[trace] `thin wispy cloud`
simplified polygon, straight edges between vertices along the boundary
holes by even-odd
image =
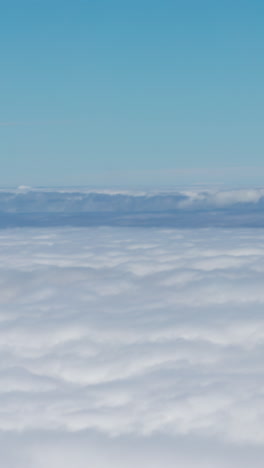
[[[0,121],[0,127],[15,126],[25,126],[44,125],[57,125],[71,123],[73,122],[73,120],[61,119],[56,120],[50,119],[46,119],[48,120],[44,120],[20,121]]]

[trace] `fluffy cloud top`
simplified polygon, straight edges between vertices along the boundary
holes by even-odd
[[[2,448],[1,465],[9,467],[60,468],[92,466],[96,468],[144,466],[227,467],[247,467],[250,463],[260,468],[264,438],[263,419],[264,395],[263,358],[264,334],[263,312],[264,300],[264,231],[240,229],[170,230],[125,228],[51,229],[33,229],[4,230],[0,232],[0,443]],[[7,447],[15,447],[16,454]]]

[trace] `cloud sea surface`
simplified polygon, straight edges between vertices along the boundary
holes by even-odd
[[[227,228],[211,226],[204,228],[171,228],[161,222],[159,227],[138,227],[136,222],[132,227],[94,226],[87,227],[53,226],[4,228],[0,230],[0,465],[9,468],[86,468],[179,467],[218,468],[262,467],[264,452],[264,373],[263,363],[264,341],[264,230],[244,227]],[[263,193],[260,189],[248,191],[214,192],[203,197],[200,192],[168,195],[113,195],[121,198],[112,209],[120,212],[122,196],[141,199],[136,211],[151,212],[142,205],[149,202],[160,203],[159,213],[165,212],[162,204],[171,196],[186,214],[190,203],[199,212],[213,206],[220,225],[227,215],[224,206],[243,214],[254,205],[260,218]],[[40,193],[23,188],[13,192],[13,201],[2,202],[2,217],[13,206],[13,216],[25,213],[18,203],[20,195],[28,195],[35,208],[31,213],[50,212],[57,205],[57,213],[72,212],[72,193],[64,191],[58,208],[58,192],[41,191],[42,205],[33,198]],[[54,204],[46,199],[52,193]]]

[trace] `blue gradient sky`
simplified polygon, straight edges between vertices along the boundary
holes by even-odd
[[[0,28],[1,59],[0,152],[1,162],[0,185],[61,185],[92,184],[103,185],[197,183],[261,183],[264,175],[263,148],[264,94],[263,90],[264,66],[264,3],[259,0],[244,1],[150,0],[72,1],[2,0],[1,5]]]

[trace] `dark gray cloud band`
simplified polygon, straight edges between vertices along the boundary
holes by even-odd
[[[210,227],[264,227],[264,189],[246,190],[216,191],[188,191],[164,193],[114,193],[78,191],[43,190],[32,190],[22,188],[20,191],[0,191],[0,228],[23,226],[33,227],[58,226],[115,226],[193,228]]]

